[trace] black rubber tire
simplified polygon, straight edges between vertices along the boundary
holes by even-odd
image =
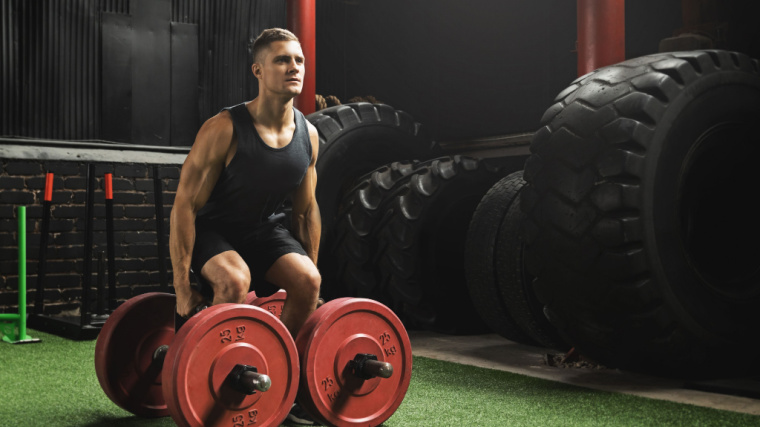
[[[757,331],[760,327],[760,244],[760,225],[750,200],[760,184],[754,168],[760,152],[760,75],[758,62],[740,53],[721,51],[693,51],[644,56],[595,71],[578,79],[558,96],[554,105],[547,110],[531,145],[531,154],[524,169],[527,185],[521,195],[522,207],[530,221],[525,227],[527,266],[537,278],[533,284],[551,322],[580,352],[607,365],[679,376],[707,376],[757,369]]]
[[[450,334],[484,333],[488,329],[475,311],[466,288],[464,269],[464,249],[467,227],[477,204],[487,191],[503,174],[498,168],[473,158],[455,156],[436,159],[405,179],[394,195],[378,234],[378,257],[382,272],[381,285],[393,299],[391,306],[410,327],[427,329]]]
[[[520,328],[539,345],[549,348],[564,351],[569,349],[568,345],[559,335],[556,329],[548,320],[544,314],[543,305],[538,299],[533,289],[532,282],[534,277],[527,272],[524,263],[524,243],[522,238],[524,215],[521,209],[519,195],[525,184],[523,177],[523,171],[518,171],[506,177],[500,181],[504,188],[504,197],[512,200],[498,226],[498,236],[494,254],[497,283],[500,297],[506,309]]]
[[[423,126],[406,113],[387,105],[360,102],[330,107],[311,114],[306,117],[319,133],[320,148],[316,167],[318,176],[316,194],[321,216],[322,230],[320,245],[319,267],[322,274],[322,296],[328,299],[344,296],[341,289],[333,285],[336,280],[336,266],[333,257],[336,239],[334,227],[343,196],[357,178],[381,166],[392,162],[413,159],[430,159],[441,155],[440,147],[426,134]]]
[[[522,329],[515,320],[507,306],[499,288],[496,266],[496,249],[506,243],[500,241],[499,227],[523,184],[522,170],[504,177],[491,187],[480,201],[474,213],[468,227],[465,248],[465,268],[466,282],[469,294],[479,315],[492,331],[512,341],[528,344],[537,344]]]
[[[339,210],[339,205],[344,193],[357,178],[381,166],[392,162],[413,159],[428,159],[440,156],[441,152],[437,144],[425,133],[421,124],[416,122],[409,114],[384,104],[373,104],[361,102],[330,107],[308,115],[307,120],[318,129],[320,144],[319,153],[316,166],[318,178],[316,193],[323,224],[323,234],[329,234]]]
[[[393,199],[389,197],[395,191],[404,178],[417,170],[417,161],[402,161],[385,165],[358,179],[353,188],[346,193],[341,204],[341,209],[335,228],[336,235],[334,256],[335,272],[335,286],[339,289],[342,295],[374,299],[387,305],[391,303],[389,296],[383,292],[379,284],[380,273],[375,259],[377,246],[376,241],[377,226],[386,210],[388,203]]]

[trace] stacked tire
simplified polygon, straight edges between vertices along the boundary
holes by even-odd
[[[543,304],[539,302],[532,288],[532,277],[524,268],[524,246],[521,235],[525,217],[520,208],[520,195],[525,185],[522,170],[506,176],[489,189],[478,205],[470,223],[467,234],[465,263],[467,287],[478,312],[491,330],[512,341],[555,349],[563,349],[567,346],[543,314]]]
[[[464,334],[487,331],[486,326],[478,315],[466,290],[464,264],[466,238],[468,225],[479,201],[487,191],[503,174],[502,170],[482,160],[461,156],[439,158],[418,165],[415,172],[405,177],[388,199],[389,204],[383,217],[376,227],[377,245],[374,257],[380,270],[377,274],[380,289],[411,326],[452,334]]]
[[[412,328],[424,328],[450,333],[469,333],[486,331],[486,327],[475,311],[464,284],[463,260],[467,226],[480,198],[504,173],[500,165],[460,156],[442,156],[438,147],[409,115],[382,104],[356,103],[327,108],[306,117],[319,131],[320,150],[317,166],[318,181],[316,194],[322,217],[322,234],[319,265],[323,278],[322,294],[327,300],[345,296],[373,297],[389,306]]]
[[[384,104],[373,104],[362,102],[336,106],[320,110],[306,117],[316,127],[319,135],[320,149],[316,167],[318,178],[316,193],[322,219],[322,234],[319,267],[325,277],[323,289],[324,296],[330,299],[346,295],[345,291],[334,275],[333,255],[337,246],[334,226],[340,211],[344,193],[352,187],[357,178],[383,165],[400,160],[433,158],[441,154],[440,149],[424,131],[423,127],[408,114]]]
[[[756,334],[760,326],[759,222],[750,205],[760,180],[754,170],[760,149],[757,125],[760,121],[760,68],[757,61],[738,53],[713,50],[649,55],[602,68],[580,78],[559,94],[543,117],[541,129],[535,135],[524,173],[527,182],[519,197],[526,219],[523,231],[526,264],[547,317],[564,339],[585,355],[611,366],[678,376],[699,377],[756,371],[758,358]]]
[[[409,161],[391,162],[356,180],[355,186],[345,193],[335,227],[335,251],[331,253],[334,278],[346,295],[376,299],[393,308],[410,328],[426,329],[455,334],[482,332],[487,328],[474,309],[464,284],[464,245],[467,227],[477,204],[489,187],[503,175],[502,168],[489,162],[462,156],[445,156],[423,162]]]

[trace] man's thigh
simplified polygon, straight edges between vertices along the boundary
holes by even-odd
[[[276,282],[285,283],[285,287],[301,274],[316,272],[316,267],[311,263],[299,242],[281,225],[264,226],[231,234],[203,223],[196,223],[196,240],[193,252],[192,268],[202,282],[201,289],[211,288],[228,277],[245,272],[249,277],[249,289],[254,289],[259,296],[267,296],[284,287]],[[272,280],[267,279],[267,273],[279,262],[283,267],[276,267],[274,271],[293,269],[288,276],[275,273]],[[314,270],[302,266],[302,261],[297,261],[302,255]]]
[[[250,283],[250,272],[247,264],[240,255],[240,254],[233,250],[228,250],[214,256],[205,263],[202,268],[200,273],[202,277],[212,288],[215,294],[219,293],[222,287],[233,281],[239,280],[243,280]]]
[[[305,278],[310,278],[314,279],[320,276],[317,268],[308,256],[297,253],[288,253],[278,258],[265,274],[265,280],[283,289],[287,292],[298,291],[296,287],[303,283]]]

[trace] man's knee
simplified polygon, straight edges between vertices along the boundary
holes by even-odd
[[[311,268],[304,276],[305,288],[314,294],[318,295],[320,288],[322,279],[319,271],[315,268]]]
[[[230,302],[242,303],[250,289],[250,273],[241,269],[235,269],[227,271],[214,287],[215,291],[219,293],[218,298]]]
[[[308,300],[311,300],[318,297],[322,279],[318,270],[314,267],[308,268],[296,277],[295,283],[293,283],[294,287],[293,291],[298,294],[298,296]]]

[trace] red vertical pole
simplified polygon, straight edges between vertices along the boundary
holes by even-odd
[[[625,60],[625,0],[577,0],[578,62],[578,75],[581,76],[601,67],[614,64]]]
[[[315,112],[316,108],[315,104],[316,84],[315,80],[316,76],[315,46],[316,34],[316,16],[315,0],[287,0],[287,26],[299,39],[303,50],[305,61],[305,73],[302,92],[294,99],[294,105],[304,114],[309,114]]]

